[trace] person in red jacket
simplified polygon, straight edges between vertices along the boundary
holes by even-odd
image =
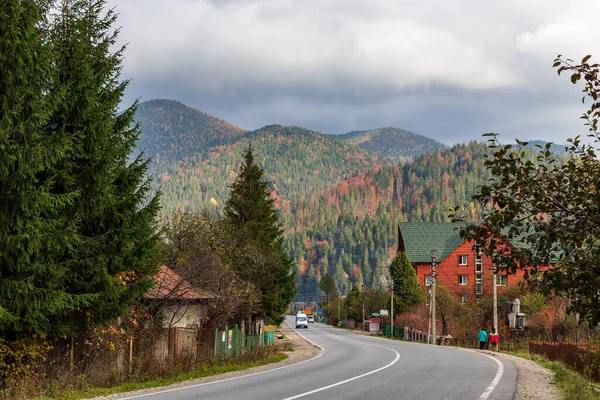
[[[499,338],[499,334],[497,333],[495,328],[492,328],[492,331],[490,335],[489,336],[489,340],[492,345],[493,350],[496,351],[498,350]]]

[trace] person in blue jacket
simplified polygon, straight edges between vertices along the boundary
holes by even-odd
[[[486,346],[488,340],[488,336],[486,330],[485,332],[485,328],[481,328],[480,332],[479,330],[478,338],[480,345],[480,350],[484,350]]]

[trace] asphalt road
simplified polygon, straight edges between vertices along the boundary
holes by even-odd
[[[352,333],[320,324],[311,323],[307,329],[296,330],[303,336],[324,350],[316,357],[304,362],[255,374],[132,397],[126,399],[163,400],[222,399],[232,400],[271,399],[285,400],[302,399],[371,399],[375,400],[394,399],[426,400],[443,399],[514,399],[516,391],[517,370],[510,361],[462,349],[379,339]],[[295,328],[292,318],[288,317],[289,326]]]

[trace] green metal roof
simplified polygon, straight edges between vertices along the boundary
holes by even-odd
[[[431,263],[431,250],[436,249],[436,260],[440,262],[449,256],[451,252],[464,242],[460,237],[460,229],[466,226],[466,223],[456,222],[400,222],[398,226],[399,234],[399,238],[398,251],[404,250],[412,263]]]

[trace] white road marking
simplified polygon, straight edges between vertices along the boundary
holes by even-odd
[[[366,373],[317,389],[294,396],[286,398],[282,400],[292,400],[300,398],[319,392],[338,386],[342,385],[361,378],[371,375],[388,368],[398,362],[400,355],[397,351],[388,347],[367,343],[354,341],[349,339],[343,338],[337,335],[333,335],[315,328],[313,329],[327,335],[337,338],[337,339],[350,342],[368,346],[377,347],[389,350],[395,353],[396,355],[395,359],[388,364],[382,367]]]
[[[325,350],[324,348],[316,344],[302,335],[297,332],[295,332],[305,340],[315,346],[320,348],[321,352],[316,356],[310,359],[306,360],[296,363],[264,371],[249,374],[241,376],[235,377],[203,383],[181,387],[170,389],[156,391],[149,393],[142,394],[128,397],[121,398],[118,400],[127,400],[151,396],[193,388],[235,380],[241,379],[249,377],[268,373],[292,367],[309,362],[315,360],[319,358],[324,354]],[[286,320],[285,323],[291,328]]]
[[[478,400],[483,400],[488,399],[491,394],[494,390],[500,381],[503,375],[504,367],[503,363],[496,358],[489,355],[483,353],[479,353],[471,350],[465,349],[461,349],[470,352],[476,353],[489,358],[495,361],[498,365],[498,370],[494,378],[490,384],[486,389],[481,395]]]

